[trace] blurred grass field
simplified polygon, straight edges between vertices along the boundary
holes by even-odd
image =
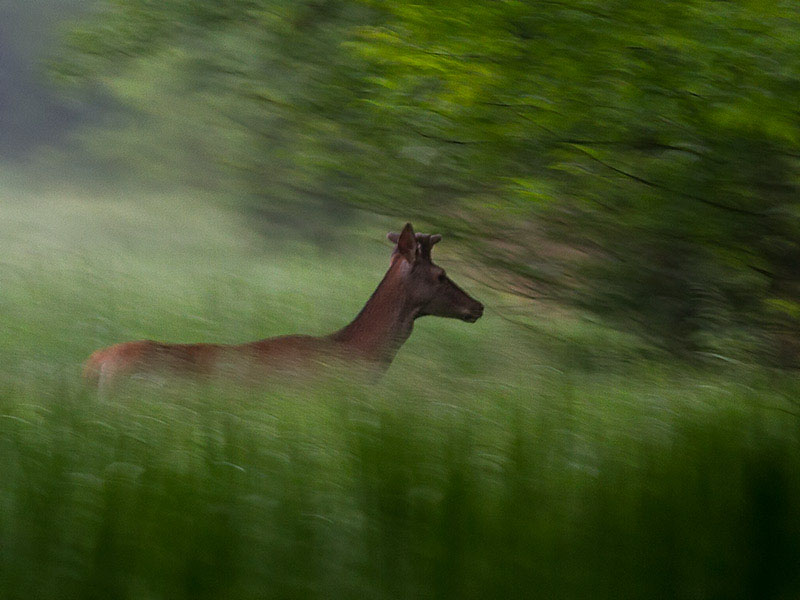
[[[590,321],[518,305],[511,308],[524,328],[501,319],[515,301],[466,278],[468,266],[446,239],[435,256],[456,281],[487,305],[487,315],[474,325],[432,318],[421,320],[384,380],[367,387],[346,380],[264,389],[146,387],[117,399],[96,398],[80,386],[80,364],[93,349],[119,341],[147,338],[176,342],[239,342],[286,333],[324,334],[345,325],[361,308],[389,264],[385,232],[403,224],[366,216],[326,249],[275,229],[262,236],[241,215],[210,199],[188,194],[103,192],[86,196],[68,189],[23,192],[6,183],[0,201],[0,592],[2,598],[792,598],[800,594],[800,391],[796,376],[738,364],[694,368],[645,353],[636,342]]]

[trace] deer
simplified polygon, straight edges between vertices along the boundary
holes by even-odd
[[[432,247],[442,240],[442,235],[415,233],[411,223],[407,223],[400,233],[389,233],[387,237],[394,245],[388,270],[362,309],[348,325],[326,336],[288,335],[234,345],[205,343],[173,344],[147,340],[124,342],[97,350],[84,362],[83,379],[100,390],[135,376],[166,375],[172,374],[196,379],[220,377],[241,380],[257,380],[280,374],[293,376],[299,373],[312,374],[329,369],[364,369],[378,379],[389,367],[400,348],[411,335],[416,319],[425,316],[453,318],[474,324],[482,315],[485,306],[461,289],[431,258]]]

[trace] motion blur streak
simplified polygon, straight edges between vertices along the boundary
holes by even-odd
[[[800,3],[684,0],[652,3],[598,0],[399,2],[340,0],[31,0],[3,5],[0,29],[0,597],[9,599],[118,598],[481,598],[796,598],[800,596],[800,243]],[[476,323],[421,319],[381,380],[365,384],[348,370],[331,369],[324,378],[286,377],[256,386],[138,374],[113,398],[91,392],[80,379],[81,364],[94,350],[135,339],[227,346],[295,332],[326,336],[358,312],[396,256],[383,234],[410,220],[418,230],[444,235],[428,275],[456,281],[484,304],[449,314]],[[441,314],[445,307],[430,301],[418,314]]]

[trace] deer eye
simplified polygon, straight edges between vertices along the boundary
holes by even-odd
[[[444,283],[446,280],[446,274],[443,272],[442,272],[438,274],[437,279],[440,283]]]

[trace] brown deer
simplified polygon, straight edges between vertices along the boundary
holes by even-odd
[[[380,373],[387,369],[399,349],[411,334],[415,319],[427,315],[455,318],[472,323],[481,317],[484,306],[459,288],[431,258],[432,247],[442,239],[441,235],[415,234],[411,225],[407,223],[401,233],[388,233],[388,239],[395,244],[388,271],[364,307],[349,325],[327,336],[317,337],[298,335],[283,336],[237,345],[205,344],[168,344],[147,340],[122,343],[95,351],[86,362],[83,373],[86,380],[101,387],[134,375],[165,374],[173,373],[193,377],[232,377],[236,379],[256,380],[276,374],[315,373],[332,366],[336,368],[363,367],[370,371]]]

